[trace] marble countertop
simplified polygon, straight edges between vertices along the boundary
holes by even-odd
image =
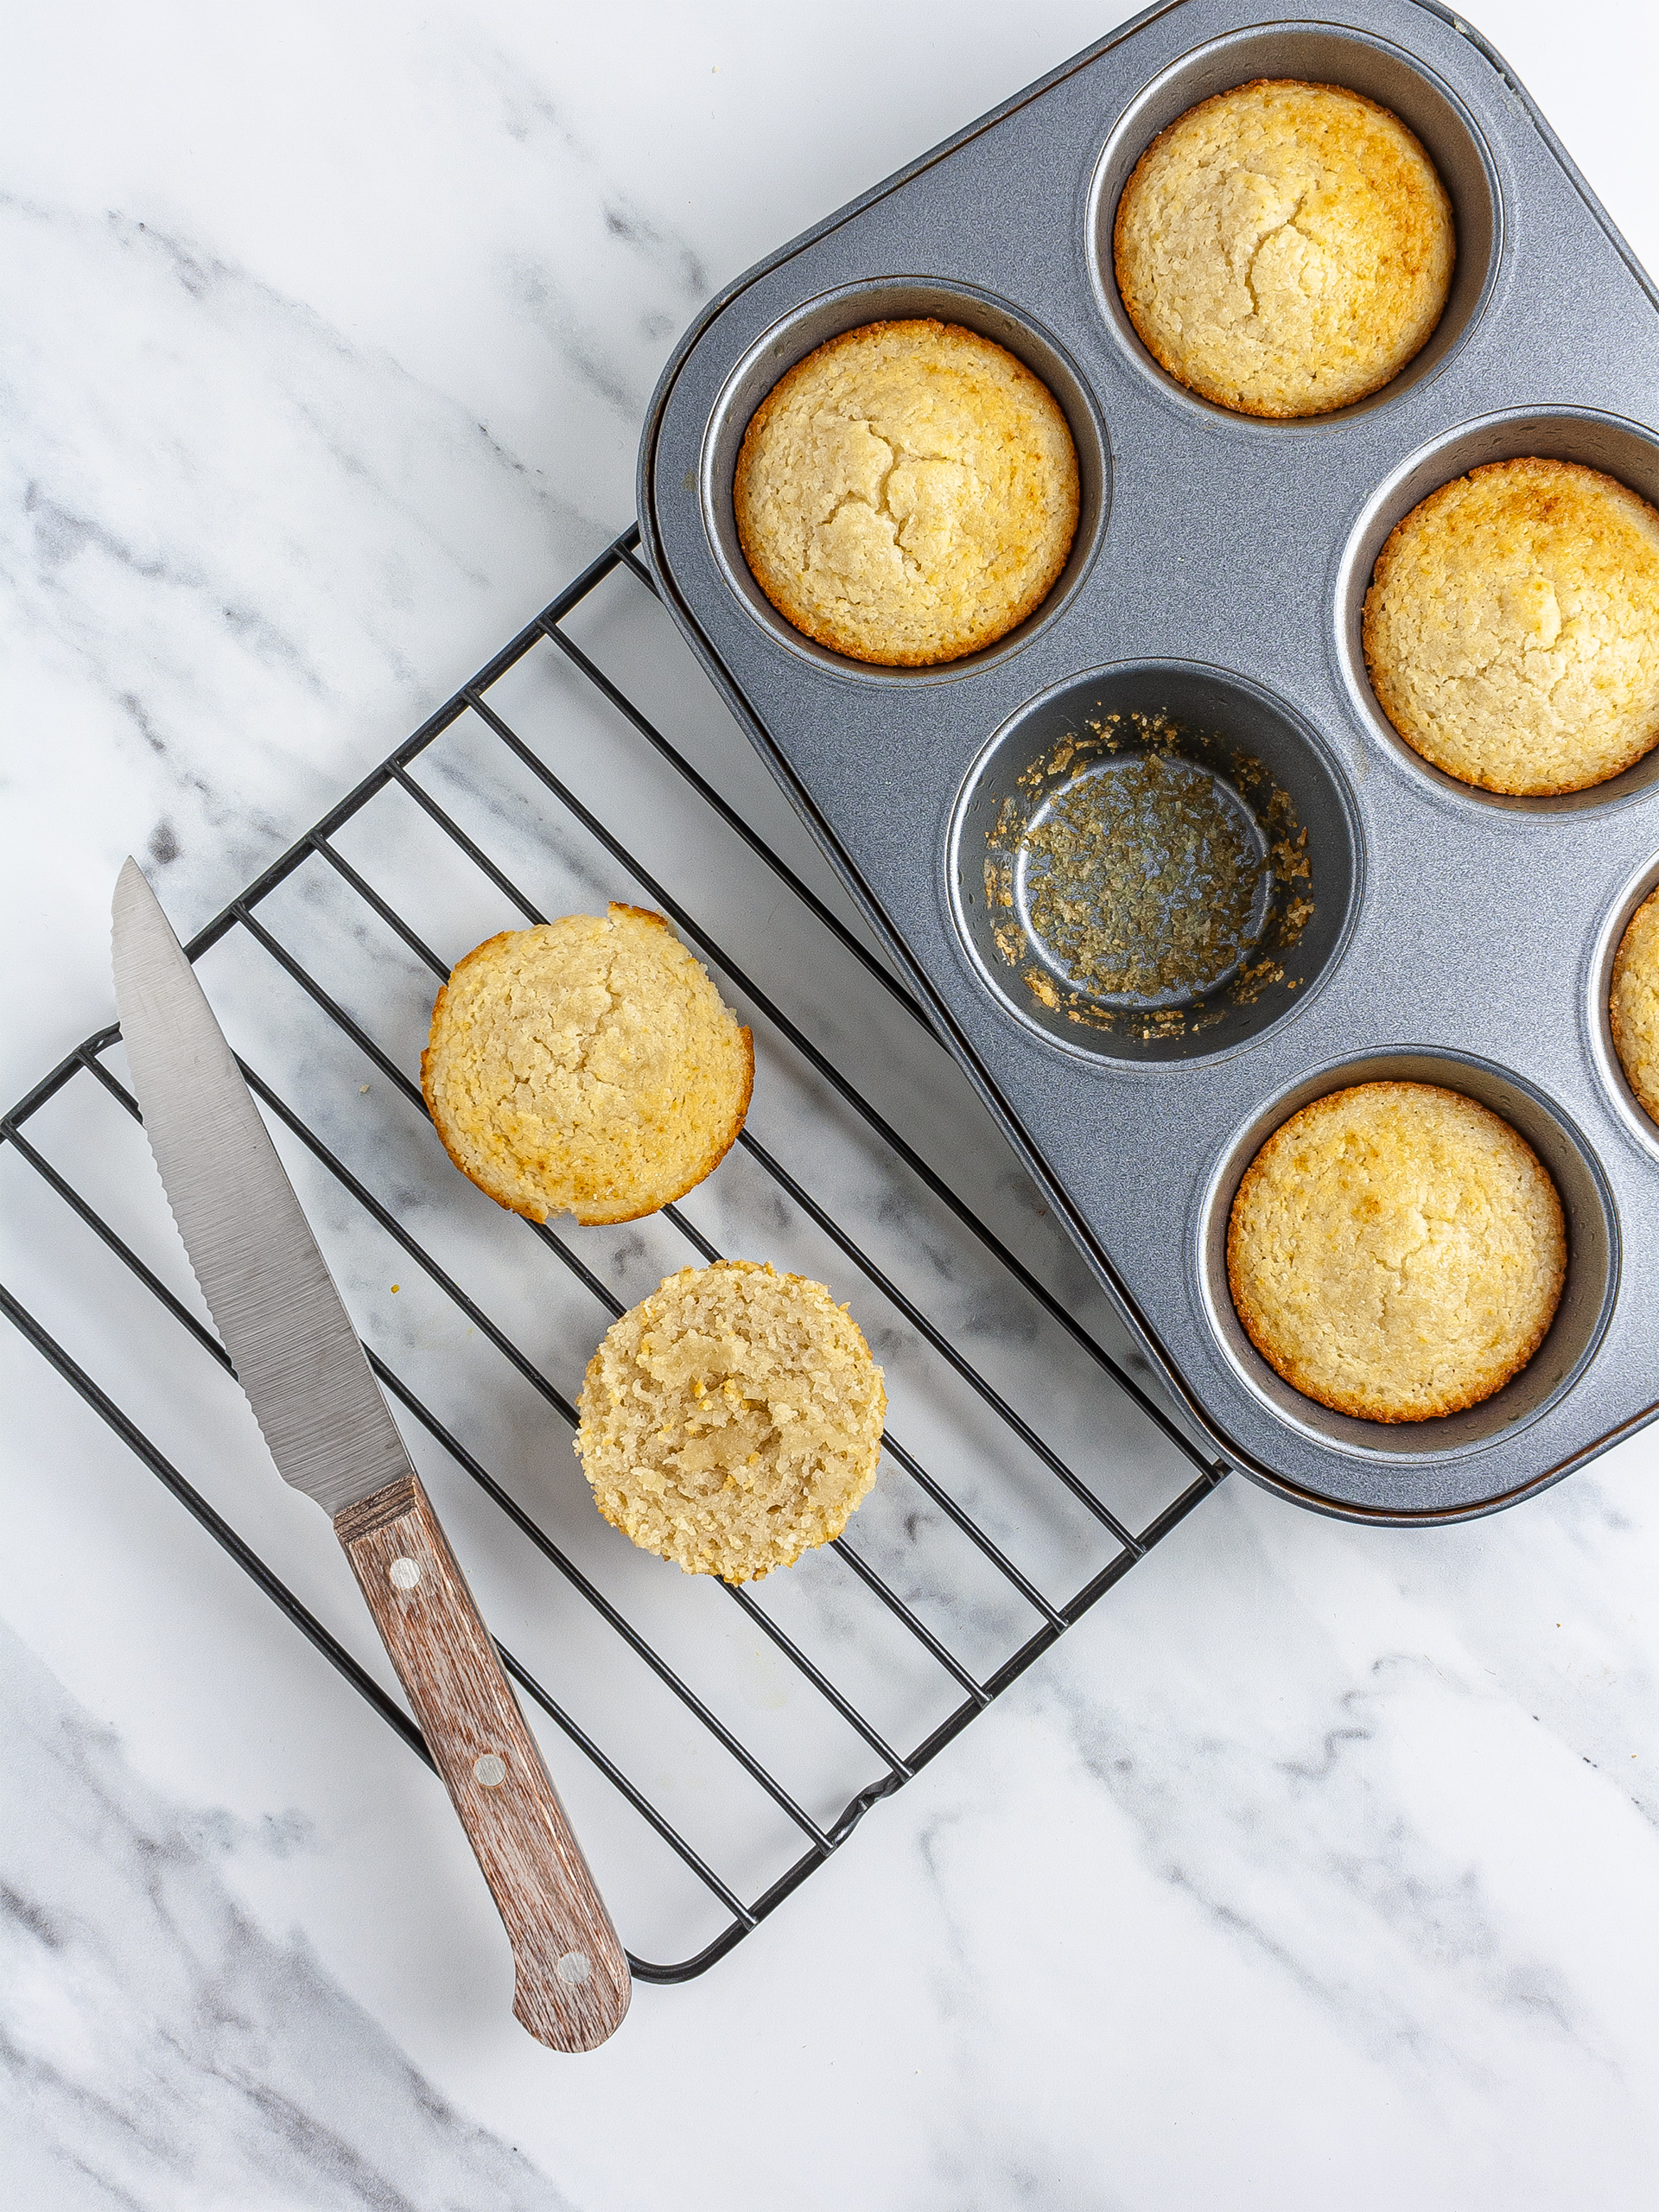
[[[1649,1434],[1515,1513],[1440,1533],[1370,1533],[1293,1510],[1234,1478],[728,1961],[684,1988],[639,1987],[622,2034],[591,2060],[553,2059],[513,2025],[505,1944],[435,1785],[11,1331],[2,1331],[0,1651],[8,1802],[0,1835],[0,2101],[12,2199],[39,2210],[832,2205],[992,2212],[1009,2208],[1648,2206],[1656,2165],[1659,1522]],[[0,96],[6,671],[4,939],[11,958],[0,1083],[9,1101],[110,1014],[107,902],[121,857],[138,852],[182,932],[194,930],[516,629],[627,519],[640,416],[665,353],[701,302],[756,257],[1109,29],[1114,10],[849,3],[832,24],[742,1],[582,10],[479,0],[444,9],[92,4],[15,22]],[[1490,0],[1481,17],[1637,250],[1659,268],[1649,114],[1657,35],[1617,0]],[[1077,1279],[972,1103],[931,1063],[914,1077],[961,1170],[1062,1288]],[[655,677],[780,841],[795,835],[684,659]],[[55,1249],[9,1179],[4,1268],[53,1290]],[[247,1491],[273,1549],[328,1548],[265,1469]],[[202,1457],[256,1465],[232,1408],[192,1398]],[[64,1290],[83,1341],[118,1367],[138,1359],[111,1310]],[[1025,1339],[996,1316],[974,1325],[1011,1361]]]

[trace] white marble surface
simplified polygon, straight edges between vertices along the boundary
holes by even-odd
[[[870,2205],[900,2208],[1294,2206],[1647,2207],[1655,2191],[1658,1967],[1655,1443],[1642,1438],[1523,1510],[1450,1533],[1379,1535],[1291,1511],[1235,1478],[732,1959],[684,1990],[639,1989],[624,2033],[591,2061],[550,2059],[512,2026],[505,1948],[442,1799],[416,1764],[10,1332],[3,1332],[4,1820],[0,1830],[0,2035],[10,2198],[42,2212],[99,2208]],[[6,1098],[108,1014],[107,898],[121,855],[139,850],[180,924],[195,925],[499,643],[628,513],[638,421],[662,356],[701,298],[752,259],[1102,31],[1112,10],[849,4],[834,22],[753,5],[232,10],[173,4],[12,11],[0,93],[3,519]],[[8,1177],[4,1267],[147,1408],[172,1405],[202,1480],[348,1630],[325,1534],[269,1475],[229,1387],[166,1364],[59,1263],[48,1213]],[[1619,0],[1491,0],[1481,16],[1650,266],[1659,263],[1649,138],[1655,34]],[[950,1079],[931,1061],[910,1072],[962,1173],[1058,1282],[1077,1278]],[[944,1243],[929,1259],[957,1320],[1012,1370],[1038,1353]],[[651,680],[772,823],[694,674],[658,660]],[[358,1141],[417,1163],[390,1099],[370,1090]],[[849,1153],[842,1173],[871,1234],[908,1230]],[[757,1728],[782,1697],[761,1654],[733,1656]],[[404,1306],[397,1344],[442,1359],[438,1322]],[[501,1569],[498,1605],[530,1635],[537,1600]],[[619,1284],[653,1262],[651,1240],[605,1248]],[[382,1319],[385,1271],[367,1254],[353,1284]],[[709,1202],[736,1223],[749,1199],[730,1179]],[[144,1209],[118,1144],[105,1173]],[[804,1126],[777,1076],[779,1128]]]

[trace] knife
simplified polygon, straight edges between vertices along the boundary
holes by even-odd
[[[465,1580],[418,1478],[272,1141],[188,959],[136,861],[126,860],[113,899],[113,969],[122,1033],[145,1131],[191,1264],[281,1475],[328,1513],[502,1916],[514,1955],[516,2017],[536,2038],[558,2051],[588,2051],[613,2034],[627,2011],[632,1987],[626,1957]]]

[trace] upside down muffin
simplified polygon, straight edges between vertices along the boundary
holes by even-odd
[[[887,1406],[882,1376],[857,1325],[822,1285],[758,1264],[725,1261],[680,1271],[611,1326],[586,1371],[575,1446],[601,1513],[638,1544],[693,1573],[714,1573],[737,1583],[758,1578],[838,1535],[876,1478]]]

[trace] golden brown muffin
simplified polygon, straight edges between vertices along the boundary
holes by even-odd
[[[1643,901],[1629,923],[1619,944],[1613,968],[1609,1010],[1613,1042],[1631,1090],[1649,1116],[1659,1122],[1659,893],[1657,890]]]
[[[655,912],[613,904],[603,918],[582,913],[492,938],[459,963],[438,995],[422,1066],[423,1092],[438,1134],[458,1167],[501,1205],[537,1222],[567,1211],[585,1224],[626,1222],[653,1211],[689,1192],[716,1166],[741,1130],[751,1095],[753,1065],[751,1034],[724,1006],[706,972]]]
[[[696,1573],[715,1573],[738,1583],[758,1578],[838,1535],[876,1478],[887,1406],[882,1376],[858,1327],[821,1284],[751,1262],[723,1262],[680,1271],[611,1326],[586,1371],[575,1446],[601,1513],[639,1546]]]
[[[946,663],[995,643],[1041,604],[1063,571],[1077,524],[1080,481],[1066,416],[1045,385],[1007,350],[969,329],[929,319],[868,324],[826,342],[789,371],[759,408],[746,430],[733,488],[741,549],[759,584],[779,612],[809,638],[859,661],[903,667]]]
[[[1319,415],[1355,403],[1389,382],[1420,351],[1438,324],[1449,292],[1456,251],[1452,207],[1427,153],[1395,115],[1360,94],[1335,86],[1258,79],[1202,101],[1160,133],[1141,156],[1118,202],[1113,251],[1120,294],[1135,329],[1160,366],[1205,398],[1244,414],[1279,418]]]
[[[1579,791],[1619,773],[1659,742],[1659,513],[1615,479],[1573,462],[1526,457],[1483,466],[1432,493],[1396,525],[1378,557],[1363,611],[1364,653],[1378,702],[1401,736],[1433,764],[1467,784],[1503,793],[1544,795]]]
[[[1529,1362],[1550,1326],[1566,1277],[1564,1213],[1552,1180],[1529,1145],[1505,1122],[1465,1095],[1421,1082],[1376,1081],[1351,1087],[1317,1100],[1289,1118],[1258,1151],[1232,1204],[1227,1268],[1234,1305],[1255,1348],[1287,1382],[1310,1398],[1348,1415],[1383,1422],[1416,1421],[1459,1411],[1493,1395]]]

